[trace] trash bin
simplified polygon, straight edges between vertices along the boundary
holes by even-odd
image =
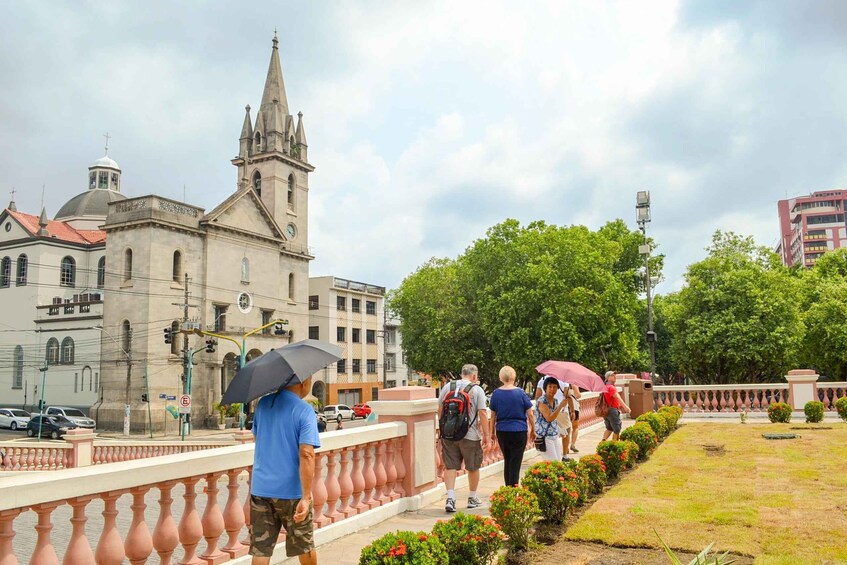
[[[631,417],[636,418],[640,415],[654,410],[654,401],[652,384],[650,381],[639,379],[629,381],[629,405],[631,409]]]

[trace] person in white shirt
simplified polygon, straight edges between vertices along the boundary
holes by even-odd
[[[556,379],[560,389],[555,393],[555,399],[557,403],[564,403],[565,407],[560,411],[556,419],[558,426],[562,444],[563,460],[567,460],[570,446],[569,434],[572,426],[570,413],[571,414],[573,410],[573,402],[570,394],[565,394],[570,385],[558,379]],[[545,392],[543,386],[545,379],[549,378],[549,375],[543,375],[539,380],[537,384],[535,398],[537,402]]]

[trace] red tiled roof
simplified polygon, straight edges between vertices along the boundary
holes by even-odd
[[[105,242],[106,234],[103,230],[78,230],[69,225],[64,222],[52,220],[48,220],[47,230],[49,237],[68,242],[82,244],[93,244]],[[33,235],[37,235],[39,228],[39,216],[37,216],[15,211],[7,210],[8,213],[14,218],[28,231]]]

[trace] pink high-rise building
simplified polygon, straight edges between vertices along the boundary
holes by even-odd
[[[845,223],[845,208],[847,208],[847,190],[830,190],[816,192],[809,195],[778,201],[781,238],[777,250],[786,266],[798,264],[808,267],[813,266],[819,257],[829,250],[847,246],[847,223]]]

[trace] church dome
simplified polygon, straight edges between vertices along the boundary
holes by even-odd
[[[108,168],[115,169],[119,171],[121,170],[118,164],[114,160],[107,156],[103,156],[94,162],[89,168]]]
[[[108,212],[108,206],[110,202],[125,200],[127,197],[119,192],[112,190],[89,190],[74,197],[65,204],[58,212],[55,217],[56,220],[77,217],[96,216],[105,218]]]

